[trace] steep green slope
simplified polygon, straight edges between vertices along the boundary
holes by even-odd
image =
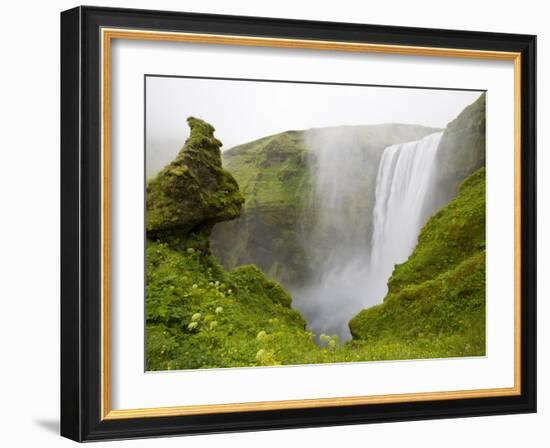
[[[318,350],[305,330],[305,322],[301,315],[290,307],[291,297],[277,284],[269,280],[254,266],[243,266],[229,273],[222,270],[210,254],[193,249],[186,252],[175,250],[166,244],[149,242],[147,249],[147,304],[146,308],[147,330],[147,370],[160,370],[267,365],[303,362],[305,352]],[[295,353],[291,347],[299,347],[299,354]]]
[[[311,184],[307,153],[305,147],[303,133],[290,131],[263,139],[225,151],[223,155],[225,167],[236,177],[246,201],[243,212],[239,219],[216,226],[212,236],[212,244],[215,255],[226,268],[230,269],[243,264],[255,264],[270,277],[287,284],[297,280],[307,264],[297,233],[298,222],[305,222],[305,215],[303,211],[304,200],[311,191]]]
[[[350,321],[350,330],[356,342],[383,344],[399,344],[406,345],[414,342],[417,348],[424,344],[431,356],[450,356],[483,355],[485,351],[485,169],[481,168],[463,183],[456,198],[431,217],[421,232],[417,247],[406,262],[396,267],[388,284],[389,290],[383,304],[362,311]]]
[[[374,193],[376,174],[382,151],[389,145],[419,139],[438,130],[421,126],[396,124],[385,124],[368,126],[345,126],[298,131],[288,131],[235,147],[223,153],[224,165],[237,179],[246,202],[240,218],[234,221],[218,224],[213,231],[212,240],[213,251],[222,264],[228,269],[243,264],[253,263],[269,276],[287,286],[299,284],[315,270],[316,260],[308,259],[301,243],[305,235],[310,234],[316,221],[316,210],[314,202],[311,170],[316,162],[315,148],[307,148],[308,142],[311,147],[326,139],[338,140],[340,135],[345,134],[347,142],[358,146],[365,155],[369,172],[362,172],[359,178],[365,183],[364,194],[356,211],[371,216],[374,203]]]

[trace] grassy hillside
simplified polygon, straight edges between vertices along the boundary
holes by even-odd
[[[146,308],[147,330],[147,370],[160,370],[288,364],[306,362],[308,351],[314,352],[318,350],[305,328],[305,322],[301,315],[290,307],[291,297],[277,284],[269,280],[255,266],[243,266],[228,273],[222,270],[210,254],[189,248],[185,253],[174,249],[163,243],[149,243],[147,249],[147,304]]]
[[[238,182],[245,201],[244,209],[239,219],[217,225],[213,231],[212,240],[213,251],[224,267],[229,269],[244,264],[255,264],[268,275],[287,286],[300,284],[315,270],[316,260],[307,259],[301,240],[310,233],[316,221],[316,208],[312,200],[313,190],[311,170],[316,161],[314,148],[308,151],[307,142],[335,138],[344,133],[348,140],[358,145],[365,155],[367,173],[362,166],[357,178],[365,182],[364,195],[356,206],[356,213],[363,213],[370,217],[374,203],[374,193],[376,174],[382,151],[389,145],[419,139],[438,130],[421,126],[396,124],[384,124],[368,126],[345,126],[315,129],[307,131],[290,131],[263,138],[231,149],[223,153],[223,162],[226,169],[231,172]]]
[[[450,356],[481,355],[485,354],[485,171],[483,167],[463,182],[456,198],[432,217],[421,231],[417,247],[406,262],[397,266],[388,284],[389,290],[383,304],[364,310],[351,320],[350,327],[354,340],[368,344],[414,344],[417,349],[424,344],[431,356]]]

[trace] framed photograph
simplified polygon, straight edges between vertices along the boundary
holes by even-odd
[[[79,7],[61,13],[61,223],[62,229],[61,434],[78,441],[536,412],[536,319],[535,36],[89,7]]]

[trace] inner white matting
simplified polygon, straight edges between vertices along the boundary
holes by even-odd
[[[321,51],[118,40],[112,42],[112,99],[112,203],[111,316],[112,408],[117,409],[285,400],[509,387],[513,386],[514,354],[514,147],[513,62]],[[398,361],[177,371],[153,373],[144,370],[144,74],[153,74],[286,80],[477,89],[487,89],[487,356],[474,358]]]

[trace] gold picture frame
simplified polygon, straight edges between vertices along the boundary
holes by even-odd
[[[133,436],[127,425],[132,421],[150,420],[146,435],[161,431],[154,421],[163,418],[237,414],[254,412],[344,408],[405,403],[427,403],[477,399],[509,399],[510,403],[533,402],[532,387],[525,388],[526,381],[532,381],[533,373],[530,366],[534,361],[532,350],[525,351],[527,340],[523,323],[533,321],[532,311],[524,302],[534,299],[524,294],[525,269],[531,270],[534,262],[531,246],[525,244],[525,232],[533,229],[522,229],[522,223],[529,221],[534,205],[525,199],[525,184],[532,185],[533,178],[525,179],[525,173],[532,171],[534,144],[524,133],[532,124],[533,117],[531,97],[534,87],[533,74],[530,69],[534,55],[532,51],[535,39],[531,36],[502,36],[500,49],[490,49],[490,36],[472,36],[465,32],[448,32],[441,35],[431,30],[423,30],[427,40],[433,40],[433,45],[422,43],[407,45],[403,36],[400,43],[393,42],[388,29],[385,43],[369,40],[373,35],[365,24],[365,42],[311,38],[276,37],[276,27],[288,27],[279,31],[283,36],[290,27],[300,31],[300,24],[257,19],[259,24],[265,23],[268,36],[250,35],[242,23],[243,34],[230,34],[212,17],[211,28],[217,28],[217,32],[198,32],[193,23],[198,18],[174,13],[144,13],[145,22],[155,23],[155,30],[133,24],[130,12],[81,7],[63,13],[65,32],[69,34],[80,33],[80,38],[93,39],[99,54],[94,56],[99,74],[98,91],[100,121],[98,130],[99,154],[99,194],[98,215],[100,228],[98,262],[99,284],[98,361],[99,405],[85,411],[88,421],[96,421],[94,428],[88,425],[88,435],[82,433],[82,420],[77,423],[65,416],[65,435],[76,439],[113,438]],[[391,54],[436,57],[512,61],[514,68],[514,255],[514,387],[453,391],[257,402],[133,409],[111,409],[111,314],[110,293],[111,277],[110,258],[111,236],[111,44],[117,39],[128,40],[196,43],[202,44],[263,47],[324,51]],[[76,64],[76,71],[81,70],[80,62],[73,57],[83,49],[71,47],[72,55],[66,57],[66,67]],[[338,24],[319,24],[318,28],[341,32],[346,33],[345,26]],[[167,22],[179,19],[190,31],[173,31]],[[96,428],[111,422],[123,422],[122,429],[100,431]],[[91,23],[95,34],[91,38],[77,23]],[[471,41],[475,37],[478,48],[449,46]],[[71,357],[63,361],[67,366],[79,362]],[[106,10],[117,19],[103,19]],[[64,76],[74,76],[75,68],[71,67]],[[201,425],[197,424],[192,431],[179,431],[183,433],[200,431]],[[82,126],[86,123],[68,123],[67,127]],[[73,398],[85,409],[83,398]],[[167,29],[158,29],[164,19]],[[82,80],[76,94],[81,97]],[[235,18],[235,24],[247,22]],[[74,383],[71,390],[65,394],[74,394]],[[67,251],[74,250],[67,242]],[[62,151],[74,150],[63,146]],[[524,264],[529,259],[529,268]],[[526,365],[529,371],[525,377]],[[204,21],[209,16],[201,16]]]

